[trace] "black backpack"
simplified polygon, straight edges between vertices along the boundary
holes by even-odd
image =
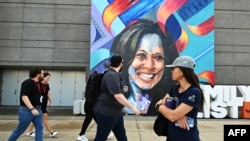
[[[90,76],[87,82],[86,90],[85,91],[85,95],[86,101],[92,104],[94,104],[97,100],[98,96],[100,95],[100,91],[101,81],[103,77],[106,72],[105,70],[103,73],[99,73],[98,71],[94,71]]]

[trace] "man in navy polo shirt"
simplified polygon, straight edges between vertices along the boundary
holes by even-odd
[[[127,100],[123,93],[123,87],[121,79],[119,73],[122,69],[122,65],[123,59],[120,55],[115,55],[110,58],[110,66],[109,70],[105,73],[101,82],[101,93],[97,100],[95,104],[94,110],[96,114],[97,126],[97,132],[94,141],[106,141],[107,138],[111,130],[112,130],[115,136],[118,141],[127,141],[126,131],[124,126],[123,111],[124,106],[125,106],[131,109],[136,115],[140,115],[140,111],[133,105]]]

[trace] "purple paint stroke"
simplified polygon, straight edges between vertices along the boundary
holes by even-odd
[[[91,24],[95,24],[93,25],[92,26],[99,29],[97,29],[103,37],[98,40],[95,42],[91,44],[91,48],[90,53],[94,52],[96,50],[101,47],[108,42],[113,39],[113,38],[110,33],[106,30],[105,26],[103,25],[102,16],[98,11],[96,7],[93,4],[91,7],[92,10],[90,11],[92,12],[91,15]],[[91,35],[92,37],[90,38],[96,38],[92,36],[92,32],[91,30]]]

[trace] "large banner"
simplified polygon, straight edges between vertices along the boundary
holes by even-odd
[[[124,84],[128,86],[129,90],[125,94],[129,101],[140,109],[141,114],[150,115],[154,115],[158,112],[154,108],[155,103],[167,93],[172,84],[171,75],[171,70],[165,67],[166,64],[171,64],[176,57],[183,55],[188,55],[194,58],[196,62],[195,72],[198,76],[201,83],[204,84],[214,85],[214,0],[92,0],[91,9],[91,38],[90,61],[90,72],[96,70],[100,72],[104,71],[108,65],[109,57],[115,54],[122,55],[124,59],[123,66],[123,70],[121,74]],[[129,109],[125,107],[125,111],[130,114],[134,113]]]
[[[216,85],[212,87],[211,85],[201,85],[202,88],[204,93],[204,108],[203,113],[199,113],[198,117],[201,118],[249,118],[250,120],[250,86],[242,85]]]

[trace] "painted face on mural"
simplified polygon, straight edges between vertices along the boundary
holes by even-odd
[[[158,34],[147,34],[143,36],[135,55],[135,56],[130,66],[128,71],[130,79],[133,82],[139,87],[143,89],[150,89],[157,84],[160,80],[163,74],[164,68],[164,53],[162,45],[162,42]]]

